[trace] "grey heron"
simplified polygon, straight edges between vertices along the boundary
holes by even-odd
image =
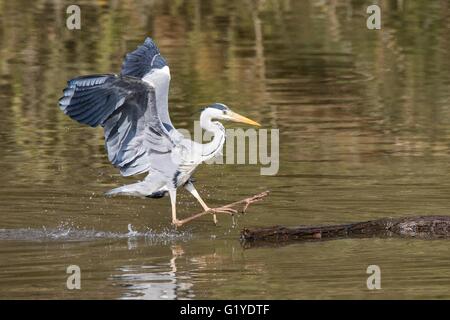
[[[93,127],[102,126],[104,130],[105,145],[110,162],[119,169],[124,177],[148,172],[145,180],[110,190],[106,194],[111,196],[120,195],[159,197],[169,192],[172,212],[172,223],[178,227],[182,224],[176,213],[176,202],[177,188],[182,186],[196,198],[205,211],[211,210],[202,199],[193,184],[191,177],[197,166],[221,152],[225,141],[225,128],[218,120],[227,120],[260,126],[258,123],[234,112],[224,104],[216,103],[209,105],[201,112],[200,119],[201,128],[214,134],[212,140],[204,145],[186,138],[174,128],[169,116],[168,101],[170,78],[170,71],[166,61],[161,55],[159,49],[151,38],[146,38],[145,42],[125,57],[120,74],[97,74],[77,77],[69,80],[59,101],[59,107],[66,115],[79,122]],[[213,211],[214,223],[218,223]]]

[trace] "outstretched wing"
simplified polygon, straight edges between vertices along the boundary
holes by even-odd
[[[146,38],[143,44],[138,47],[135,51],[127,54],[122,65],[121,75],[130,76],[139,78],[148,83],[155,88],[156,94],[158,113],[162,122],[166,125],[170,131],[173,127],[169,116],[168,105],[168,95],[170,83],[170,71],[167,62],[161,55],[159,50],[154,41],[150,38]]]
[[[67,115],[81,123],[89,125],[94,127],[100,125],[104,127],[105,141],[109,159],[114,166],[119,167],[122,175],[127,176],[149,171],[151,167],[151,155],[157,153],[169,153],[175,145],[170,135],[160,120],[156,106],[155,90],[148,83],[136,78],[111,74],[102,74],[79,77],[69,81],[67,86],[64,90],[64,95],[59,101],[59,106]]]
[[[125,57],[122,67],[121,74],[127,76],[131,76],[136,77],[141,79],[153,69],[158,69],[162,68],[167,65],[166,60],[162,57],[158,48],[152,39],[147,37],[142,45],[139,46],[135,51],[128,53]]]

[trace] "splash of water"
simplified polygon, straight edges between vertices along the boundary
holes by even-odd
[[[132,225],[128,223],[128,232],[101,231],[93,229],[85,229],[76,227],[64,223],[55,228],[48,228],[44,226],[39,228],[0,229],[0,241],[5,241],[9,240],[16,241],[90,241],[106,239],[135,239],[140,238],[145,239],[146,242],[159,243],[177,241],[184,241],[193,237],[190,232],[165,229],[159,231],[150,229],[143,232],[133,230]]]
[[[129,237],[136,237],[138,234],[138,232],[133,230],[132,228],[132,224],[128,224],[128,231],[129,231],[127,235]]]

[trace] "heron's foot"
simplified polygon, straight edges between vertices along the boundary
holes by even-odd
[[[239,212],[235,209],[228,207],[219,207],[217,208],[212,208],[209,210],[211,214],[222,213],[226,213],[232,216],[238,213]]]
[[[202,212],[181,220],[176,219],[172,221],[172,224],[178,227],[180,227],[189,222],[208,214],[212,214],[214,219],[214,223],[217,224],[217,219],[216,214],[221,213],[225,213],[229,215],[233,218],[233,226],[235,223],[234,218],[239,212],[244,213],[250,205],[261,200],[269,194],[269,191],[266,191],[253,196],[253,197],[245,199],[220,207],[214,208],[210,208],[205,205],[203,207],[204,211]],[[239,211],[233,208],[241,207],[242,203],[244,205],[243,209]]]
[[[261,196],[250,198],[243,200],[244,206],[241,211],[241,213],[245,213],[249,206],[254,203],[259,201],[263,199],[262,198],[268,194],[269,193],[263,193],[263,195]]]
[[[209,206],[203,206],[204,213],[205,212],[207,212],[213,215],[213,220],[215,225],[217,225],[218,221],[216,214],[213,212],[211,211],[214,209],[207,207]]]
[[[175,227],[181,227],[184,223],[182,220],[174,219],[173,218],[172,223]]]
[[[217,225],[218,221],[216,213],[226,213],[232,216],[233,216],[238,213],[238,211],[234,209],[226,207],[220,207],[218,208],[208,208],[208,210],[204,210],[207,212],[213,215],[213,220],[215,225]]]

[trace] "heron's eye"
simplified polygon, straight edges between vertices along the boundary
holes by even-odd
[[[223,115],[226,115],[227,111],[226,113],[226,110],[222,110]]]

